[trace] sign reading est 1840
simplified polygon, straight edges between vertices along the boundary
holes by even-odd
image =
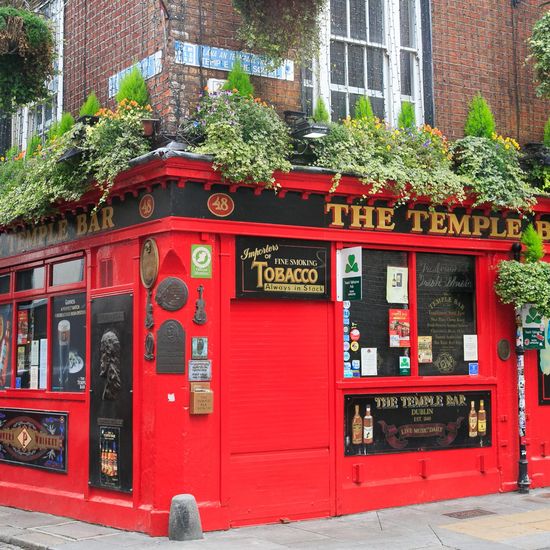
[[[330,245],[316,242],[277,239],[236,237],[237,276],[237,297],[257,297],[311,299],[330,299]]]

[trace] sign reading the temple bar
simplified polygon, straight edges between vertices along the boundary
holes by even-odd
[[[67,414],[38,411],[0,409],[0,461],[45,469],[57,472],[67,472]]]
[[[392,394],[348,395],[345,398],[345,439],[344,446],[346,455],[381,454],[400,452],[482,447],[491,447],[491,397],[489,391],[476,391],[472,392],[448,392]]]
[[[330,295],[330,245],[316,242],[262,238],[236,238],[237,286],[236,293],[238,297],[258,297],[308,299],[328,299]]]

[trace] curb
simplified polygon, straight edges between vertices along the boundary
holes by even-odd
[[[17,537],[9,535],[4,535],[0,534],[0,542],[2,542],[30,550],[53,550],[52,547],[28,541],[22,540]]]

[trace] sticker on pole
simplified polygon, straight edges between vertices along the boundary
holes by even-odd
[[[349,300],[347,301],[357,300],[361,300],[362,296],[362,247],[353,247],[337,251],[337,299],[340,301]]]
[[[191,278],[212,278],[212,249],[211,245],[192,245],[191,250]]]
[[[522,307],[521,316],[522,314],[523,340],[523,346],[525,350],[538,349],[545,349],[545,325],[543,317],[533,305],[528,304]]]

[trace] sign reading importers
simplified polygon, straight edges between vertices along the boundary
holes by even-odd
[[[330,299],[330,249],[328,244],[297,240],[237,237],[236,241],[237,275],[237,284],[236,293],[237,297],[260,297],[300,299]]]

